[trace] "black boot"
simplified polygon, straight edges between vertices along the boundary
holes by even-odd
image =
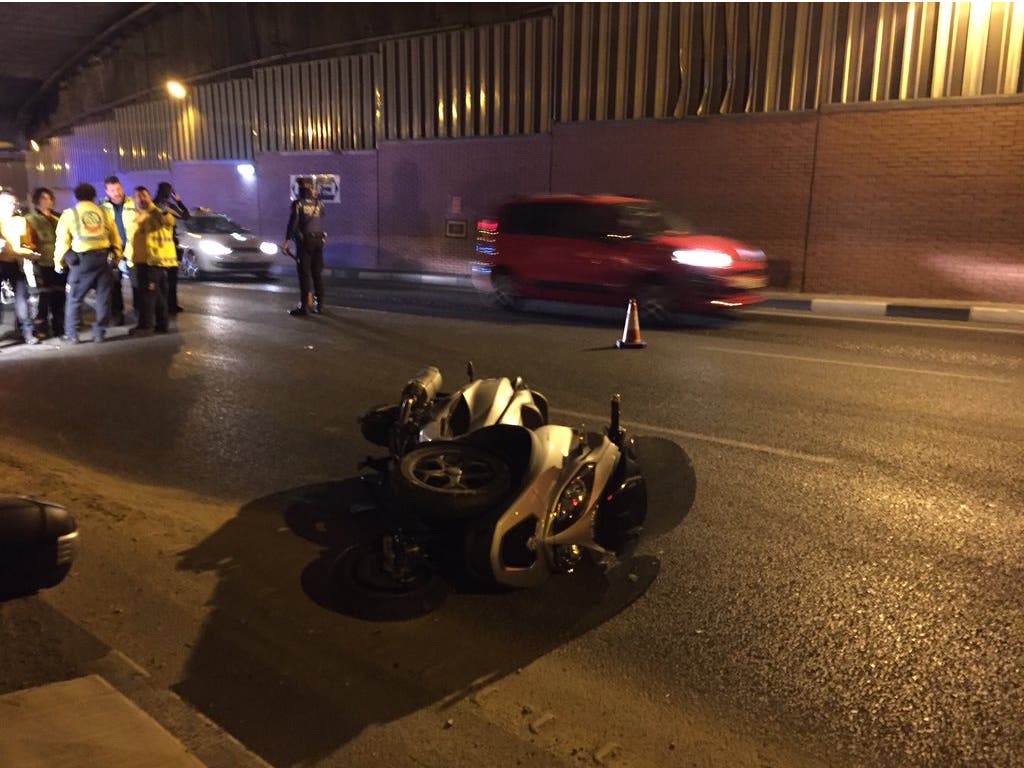
[[[289,309],[289,314],[294,317],[303,316],[307,316],[307,311],[305,305],[300,305],[290,310]]]
[[[322,298],[320,295],[315,295],[312,310],[316,314],[322,314],[323,309]]]

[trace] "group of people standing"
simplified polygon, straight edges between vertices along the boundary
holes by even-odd
[[[169,182],[160,183],[155,199],[147,188],[139,185],[128,198],[119,179],[114,175],[105,180],[106,199],[97,205],[95,188],[86,182],[74,188],[75,205],[58,216],[54,211],[55,196],[51,190],[39,187],[32,194],[33,211],[23,217],[15,216],[16,200],[10,193],[0,192],[0,280],[8,280],[14,288],[17,323],[26,344],[39,344],[40,338],[57,337],[72,345],[80,342],[78,331],[83,301],[90,290],[96,290],[96,319],[91,332],[95,341],[104,341],[107,326],[124,324],[126,315],[122,289],[123,277],[129,277],[137,321],[132,334],[168,332],[170,316],[182,310],[177,301],[178,252],[175,231],[175,220],[189,218],[189,212]],[[27,269],[33,269],[40,292],[36,318],[30,317]]]

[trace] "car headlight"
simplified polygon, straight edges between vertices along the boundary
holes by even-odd
[[[216,257],[226,256],[232,253],[231,249],[220,243],[212,240],[205,239],[201,239],[198,244],[198,249],[205,255]]]
[[[719,251],[704,249],[685,249],[673,251],[672,260],[680,264],[704,268],[725,268],[731,266],[733,259],[727,254]]]
[[[596,465],[589,462],[579,469],[562,489],[549,515],[548,535],[556,535],[566,530],[580,518],[587,507],[587,502],[592,492]]]
[[[260,246],[260,251],[267,255],[273,255],[277,254],[278,250],[278,246],[274,243],[263,241]]]

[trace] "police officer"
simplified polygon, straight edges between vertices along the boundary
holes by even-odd
[[[326,235],[324,228],[324,207],[314,192],[313,179],[301,176],[298,180],[299,188],[298,198],[292,203],[283,251],[290,254],[290,240],[295,242],[295,253],[293,257],[296,261],[299,280],[300,304],[288,313],[293,316],[306,316],[309,306],[316,315],[323,312],[323,251]]]
[[[147,187],[139,186],[134,189],[134,199],[137,213],[133,235],[133,250],[138,279],[140,302],[138,325],[133,330],[133,334],[145,334],[151,330],[160,333],[168,333],[169,299],[168,274],[176,267],[177,255],[174,240],[175,217],[155,204]]]
[[[62,268],[66,265],[70,267],[69,283],[71,288],[65,311],[65,341],[75,344],[79,342],[78,333],[81,305],[89,289],[96,289],[96,321],[93,327],[94,342],[103,342],[110,309],[110,294],[113,287],[111,267],[120,261],[122,253],[122,244],[113,217],[95,204],[96,190],[91,184],[83,183],[74,188],[75,206],[64,211],[58,221],[55,246],[55,263]]]

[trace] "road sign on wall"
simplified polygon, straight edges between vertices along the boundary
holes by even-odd
[[[313,180],[314,189],[323,203],[340,203],[340,175],[332,174],[303,173],[290,175],[290,194],[292,200],[297,199],[299,195],[298,179],[307,177]]]

